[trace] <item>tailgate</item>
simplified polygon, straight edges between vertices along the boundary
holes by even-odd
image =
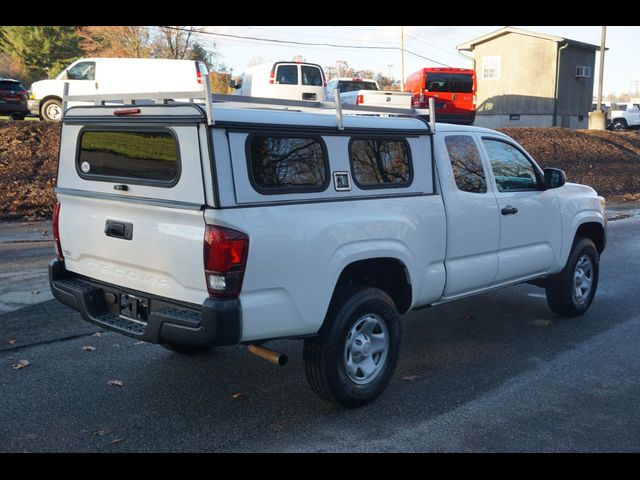
[[[379,106],[397,108],[411,108],[412,93],[408,92],[382,91],[376,91],[362,90],[357,93],[363,96],[363,105]]]
[[[61,206],[59,220],[60,240],[67,270],[114,285],[177,300],[199,304],[207,297],[203,263],[203,245],[204,229],[203,206],[208,204],[204,186],[209,174],[204,173],[201,159],[208,156],[205,125],[194,116],[191,122],[175,109],[169,118],[166,114],[167,107],[146,107],[139,117],[113,120],[111,109],[103,107],[83,108],[84,113],[99,112],[96,118],[66,116],[62,130],[57,192]]]

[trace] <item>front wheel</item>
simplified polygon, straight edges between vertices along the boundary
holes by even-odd
[[[62,106],[61,101],[55,98],[47,99],[42,105],[41,110],[41,116],[43,120],[51,122],[57,122],[61,121],[62,117]]]
[[[584,314],[591,305],[597,288],[599,275],[599,254],[592,240],[585,238],[578,238],[575,242],[565,268],[553,278],[549,282],[546,288],[546,295],[549,307],[556,313],[568,317],[574,317]]]
[[[382,290],[361,285],[342,288],[333,299],[323,326],[318,337],[305,340],[303,354],[307,378],[313,391],[322,399],[347,407],[357,407],[371,402],[381,394],[391,379],[399,357],[400,337],[399,315],[393,300]]]

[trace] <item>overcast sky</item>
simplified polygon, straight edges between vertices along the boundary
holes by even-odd
[[[233,69],[234,74],[239,75],[254,57],[261,57],[266,60],[289,60],[300,53],[307,61],[323,65],[334,65],[336,60],[344,60],[355,69],[368,69],[393,75],[396,80],[400,78],[401,58],[399,50],[357,48],[345,48],[346,45],[365,47],[400,47],[400,26],[244,26],[204,27],[210,32],[256,38],[245,39],[207,35],[199,35],[200,39],[210,46],[215,42],[220,61]],[[422,67],[441,66],[468,68],[472,66],[471,61],[457,52],[456,46],[477,37],[499,29],[504,26],[404,26],[405,49],[413,53],[405,53],[405,77]],[[624,26],[609,26],[607,30],[607,52],[605,58],[604,94],[626,92],[640,87],[640,27]],[[600,44],[601,26],[516,26],[522,29],[559,36],[593,44]],[[341,47],[277,44],[273,40],[313,43],[331,43]],[[596,58],[594,94],[597,90],[599,53]],[[268,42],[261,41],[257,38],[272,40]]]

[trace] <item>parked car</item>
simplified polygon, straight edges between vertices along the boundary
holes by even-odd
[[[313,63],[279,61],[277,62],[269,62],[249,67],[241,76],[240,81],[236,86],[235,95],[270,98],[311,101],[324,101],[324,88],[326,84],[325,74],[321,66]]]
[[[364,405],[379,396],[392,378],[400,353],[400,316],[411,311],[527,281],[544,288],[551,311],[570,317],[583,315],[592,303],[598,283],[599,259],[607,241],[603,199],[590,187],[567,182],[561,169],[541,169],[520,144],[501,132],[477,127],[428,123],[416,118],[329,114],[300,106],[293,110],[218,102],[212,104],[95,106],[70,108],[62,125],[53,228],[57,257],[48,265],[52,293],[59,301],[80,312],[83,318],[102,327],[185,354],[199,353],[215,346],[244,344],[260,355],[282,364],[283,356],[262,346],[267,341],[285,338],[304,340],[305,373],[314,392],[324,399],[348,407]]]
[[[610,114],[610,120],[609,129],[617,131],[626,130],[632,128],[640,128],[640,104],[627,102],[625,103],[616,103],[612,104]]]
[[[411,102],[412,96],[410,93],[395,91],[381,91],[377,82],[372,80],[357,78],[333,78],[327,82],[325,97],[325,101],[335,101],[335,96],[334,92],[337,88],[340,93],[341,103],[346,104],[360,105],[381,107],[411,108]]]
[[[27,106],[28,92],[17,79],[0,78],[0,115],[6,115],[15,120],[23,120],[29,112]]]
[[[47,121],[60,121],[62,113],[62,101],[64,82],[69,83],[69,95],[83,95],[154,92],[180,92],[202,90],[202,73],[207,73],[205,63],[198,61],[188,60],[134,58],[82,58],[72,63],[53,80],[42,80],[33,83],[30,90],[28,105],[30,112]]]

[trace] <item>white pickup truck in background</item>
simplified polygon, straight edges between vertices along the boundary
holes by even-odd
[[[376,81],[358,78],[333,78],[327,82],[325,97],[325,101],[335,101],[335,89],[338,88],[340,92],[341,103],[346,104],[399,108],[411,108],[411,104],[412,94],[408,92],[390,91],[385,91],[380,89]]]
[[[636,103],[616,103],[611,106],[609,129],[618,131],[633,128],[640,128],[640,104]]]

